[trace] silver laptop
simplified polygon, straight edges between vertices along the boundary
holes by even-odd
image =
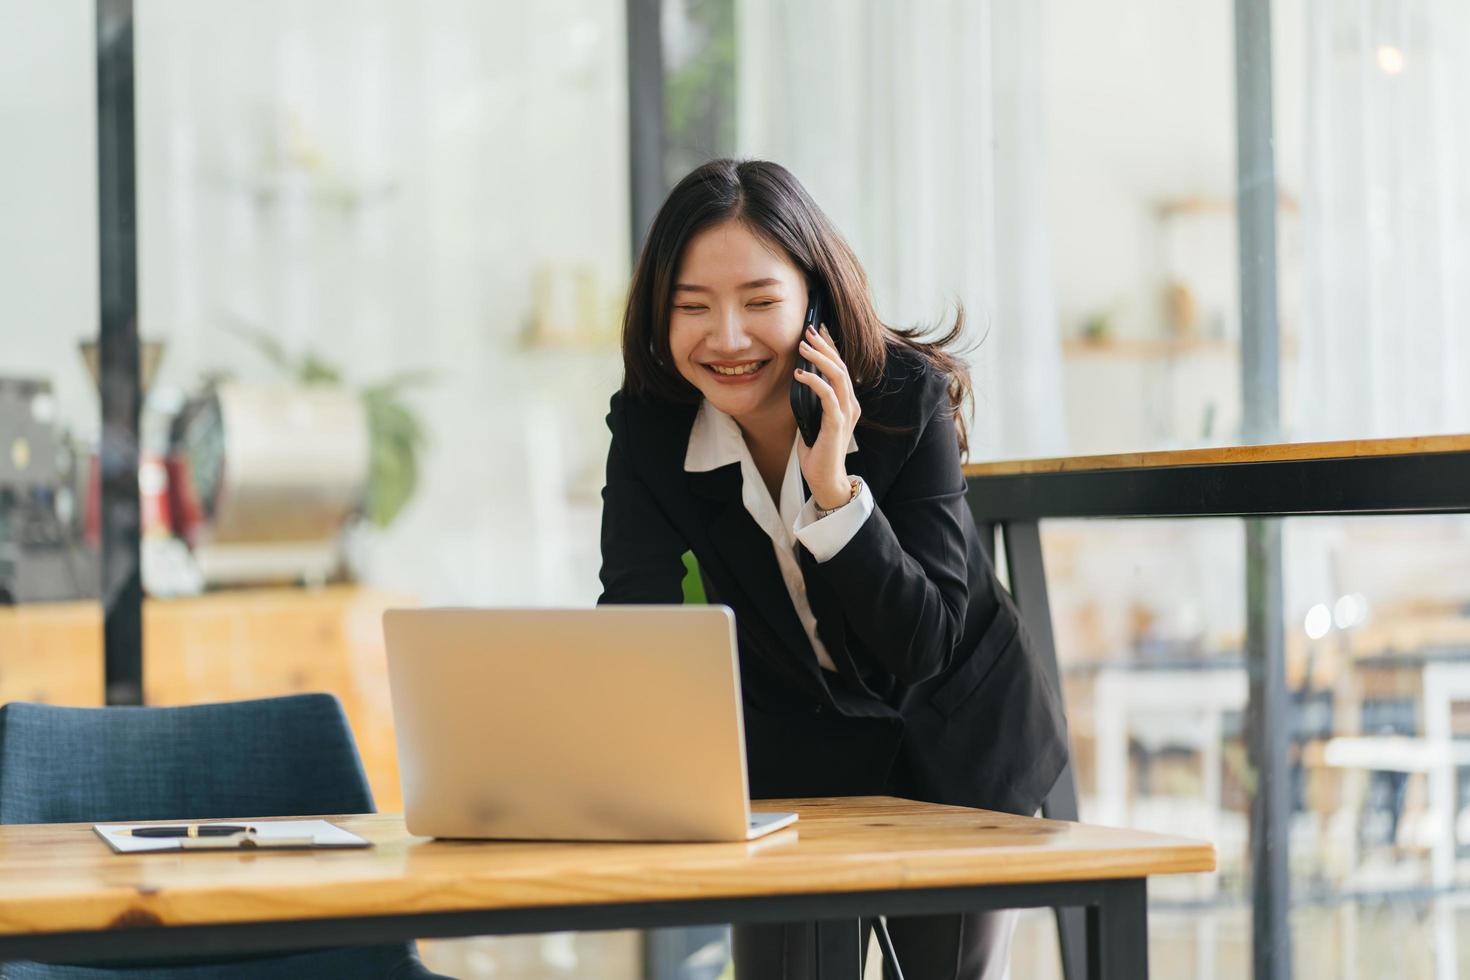
[[[453,838],[646,841],[744,841],[794,823],[796,813],[750,813],[733,613],[724,606],[620,606],[589,609],[411,609],[386,611],[384,625],[406,821],[411,834]]]

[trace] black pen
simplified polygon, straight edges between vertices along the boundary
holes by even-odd
[[[247,825],[233,824],[192,824],[188,825],[167,825],[136,827],[131,830],[131,836],[140,837],[159,837],[163,838],[180,837],[213,837],[228,836],[240,833],[253,833],[253,828]]]

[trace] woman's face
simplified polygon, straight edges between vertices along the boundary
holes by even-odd
[[[677,370],[715,407],[736,418],[765,419],[789,412],[789,391],[807,300],[805,277],[788,258],[737,221],[727,221],[703,230],[687,242],[676,276],[669,327],[670,348]]]

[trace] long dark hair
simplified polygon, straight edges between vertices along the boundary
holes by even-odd
[[[668,331],[678,264],[688,241],[705,228],[729,220],[739,220],[756,235],[781,250],[805,275],[809,286],[824,290],[828,320],[836,323],[833,334],[857,390],[871,389],[881,381],[889,348],[903,346],[918,353],[949,379],[949,396],[962,454],[968,447],[962,406],[972,396],[968,366],[946,349],[963,334],[964,310],[958,306],[953,326],[937,340],[922,341],[923,328],[899,329],[882,324],[873,306],[866,274],[844,238],[788,170],[773,162],[716,159],[702,165],[683,178],[671,192],[654,219],[632,277],[623,324],[624,389],[631,395],[685,403],[698,402],[700,392],[673,368]]]

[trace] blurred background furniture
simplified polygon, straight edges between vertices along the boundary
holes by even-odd
[[[1470,512],[1470,435],[1270,445],[999,462],[966,466],[968,501],[975,519],[992,539],[1001,530],[1011,588],[1038,653],[1061,690],[1039,526],[1042,519],[1085,518],[1277,517]],[[1296,804],[1293,781],[1301,766],[1290,758],[1300,730],[1300,703],[1287,685],[1280,521],[1247,521],[1246,576],[1248,601],[1245,646],[1248,683],[1246,741],[1255,784],[1249,790],[1254,959],[1257,976],[1277,976],[1290,952],[1289,895],[1290,819]],[[1048,818],[1079,818],[1076,766],[1069,765],[1042,808]],[[1064,975],[1070,980],[1085,976],[1079,922],[1058,911]],[[1453,977],[1455,961],[1435,958],[1440,978]],[[1117,734],[1106,737],[1116,768]]]
[[[322,691],[337,696],[357,738],[373,793],[385,810],[400,810],[400,791],[380,618],[389,605],[414,605],[412,597],[347,586],[330,586],[315,590],[275,589],[228,591],[181,599],[147,599],[144,606],[145,661],[144,670],[145,702],[151,706],[183,705]],[[102,610],[94,603],[49,603],[0,608],[0,701],[35,701],[74,706],[103,705]]]
[[[330,695],[310,695],[174,708],[115,707],[87,709],[13,702],[0,708],[0,823],[101,822],[370,813],[374,803],[342,708]],[[198,960],[151,964],[146,975],[153,980],[261,980],[280,977],[310,977],[316,980],[429,980],[435,976],[420,964],[411,942],[204,963]],[[103,980],[138,975],[127,969],[9,962],[0,971],[9,980]]]
[[[1243,667],[1188,669],[1179,667],[1155,669],[1144,663],[1103,664],[1096,676],[1094,715],[1097,766],[1096,821],[1108,826],[1128,826],[1135,820],[1129,805],[1129,746],[1134,736],[1155,750],[1165,745],[1181,745],[1198,754],[1204,790],[1197,831],[1216,843],[1220,840],[1221,760],[1225,713],[1243,710],[1248,700],[1247,678]],[[1200,879],[1214,889],[1215,879]]]

